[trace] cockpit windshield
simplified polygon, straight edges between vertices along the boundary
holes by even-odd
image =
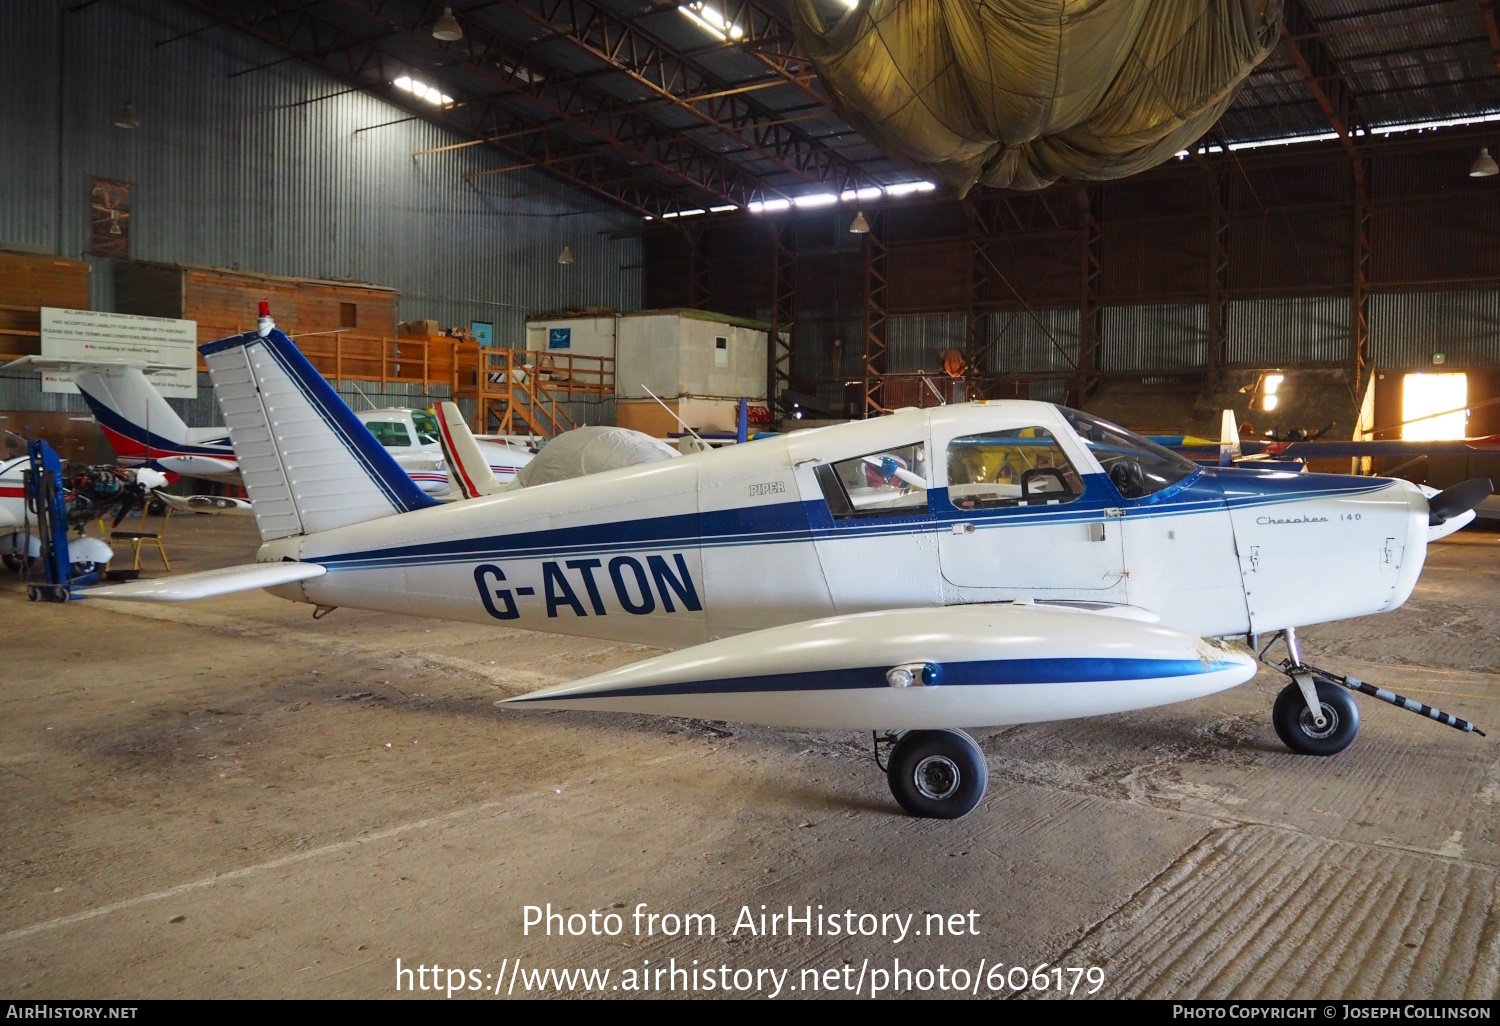
[[[1116,488],[1124,498],[1139,498],[1156,493],[1188,477],[1198,469],[1197,465],[1186,458],[1123,428],[1078,410],[1059,406],[1061,412],[1098,460]]]
[[[420,444],[437,444],[439,440],[439,427],[435,416],[430,412],[423,410],[414,410],[412,414],[413,422]]]

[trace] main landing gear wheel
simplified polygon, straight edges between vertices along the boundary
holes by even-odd
[[[908,732],[897,741],[890,754],[887,772],[889,786],[898,803],[911,815],[924,818],[957,819],[969,813],[983,796],[987,783],[987,766],[978,745],[967,734],[957,730],[923,730]]]
[[[1279,694],[1273,706],[1272,720],[1279,737],[1293,752],[1306,755],[1331,756],[1345,749],[1354,739],[1359,727],[1359,710],[1351,694],[1344,687],[1320,681],[1315,686],[1325,723],[1321,728],[1317,726],[1299,686],[1295,683],[1288,684]]]

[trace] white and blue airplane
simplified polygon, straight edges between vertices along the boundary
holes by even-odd
[[[1424,563],[1429,530],[1488,495],[1489,482],[1471,482],[1430,499],[1406,481],[1201,466],[1089,414],[1035,401],[980,402],[917,410],[439,504],[412,483],[284,334],[269,328],[201,346],[263,541],[256,564],[88,590],[88,596],[155,601],[194,599],[256,588],[327,611],[343,606],[658,645],[678,651],[502,702],[512,708],[605,710],[814,728],[875,730],[894,797],[915,816],[964,816],[983,796],[987,769],[978,745],[960,729],[1110,714],[1197,698],[1249,681],[1260,657],[1232,641],[1285,640],[1288,683],[1272,713],[1277,732],[1294,751],[1331,756],[1352,742],[1360,716],[1348,690],[1360,690],[1470,731],[1473,724],[1302,662],[1296,627],[1394,610],[1409,598]]]
[[[77,359],[27,355],[1,367],[0,371],[69,372],[122,467],[141,467],[217,483],[240,484],[240,468],[228,434],[220,427],[190,428],[151,382],[148,375],[168,368],[128,359]],[[368,409],[355,415],[424,492],[445,497],[451,490],[434,415],[422,409],[397,408]],[[524,444],[500,437],[486,437],[475,441],[497,480],[506,484],[533,456]],[[190,508],[186,502],[177,502],[178,508]],[[203,508],[213,508],[207,496]]]

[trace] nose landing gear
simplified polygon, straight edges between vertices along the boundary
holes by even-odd
[[[1360,720],[1358,707],[1348,692],[1356,691],[1438,721],[1456,729],[1485,736],[1484,732],[1468,721],[1349,676],[1341,676],[1303,662],[1294,630],[1289,629],[1277,633],[1263,649],[1258,649],[1259,660],[1290,677],[1290,682],[1278,695],[1273,707],[1272,720],[1278,736],[1289,749],[1299,754],[1325,756],[1337,754],[1354,740]],[[1273,662],[1265,657],[1278,640],[1284,644],[1288,658],[1280,662]]]

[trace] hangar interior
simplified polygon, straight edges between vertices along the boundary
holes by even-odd
[[[198,344],[256,331],[262,302],[308,364],[373,431],[381,410],[427,411],[451,400],[475,435],[521,439],[534,450],[576,427],[623,427],[680,445],[695,432],[715,444],[976,402],[1029,399],[1075,407],[1144,435],[1217,446],[1226,408],[1246,441],[1442,442],[1430,455],[1312,456],[1310,472],[1399,478],[1437,490],[1500,474],[1500,433],[1500,96],[1500,28],[1489,0],[1285,0],[1261,58],[1220,94],[1210,126],[1148,169],[1027,187],[954,187],[897,152],[827,63],[808,24],[917,10],[914,0],[468,0],[450,5],[404,0],[0,0],[0,364],[2,501],[19,500],[25,441],[41,438],[78,466],[122,460],[117,428],[69,384],[54,388],[16,360],[47,357],[60,313],[165,319]],[[18,998],[394,996],[395,963],[627,966],[668,960],[801,968],[872,959],[1103,967],[1105,997],[1495,998],[1500,991],[1500,762],[1490,741],[1367,702],[1359,743],[1327,760],[1288,753],[1269,723],[1279,672],[1190,704],[974,730],[990,789],[973,814],[950,822],[902,816],[870,762],[869,733],[676,716],[496,709],[496,702],[659,656],[654,635],[585,638],[347,607],[323,619],[258,589],[201,603],[27,602],[37,570],[21,558],[0,580],[10,654],[3,677],[0,989]],[[1308,626],[1301,647],[1322,663],[1487,727],[1500,718],[1500,561],[1493,498],[1471,525],[1432,544],[1412,597],[1393,612]],[[147,509],[114,524],[115,560],[152,577],[252,563],[262,542],[254,518]],[[742,904],[982,913],[977,932],[912,940],[730,934]],[[522,905],[624,910],[643,902],[656,911],[717,913],[718,936],[547,936],[522,931]],[[165,403],[191,432],[225,428],[208,364],[194,352]],[[244,498],[237,484],[173,475],[170,494]],[[861,572],[899,591],[899,572],[873,556]],[[1178,5],[1213,14],[1278,6],[1222,2]]]

